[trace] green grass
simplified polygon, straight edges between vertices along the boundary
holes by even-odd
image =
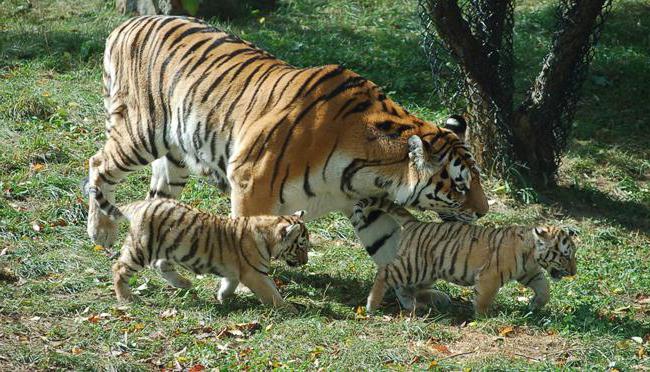
[[[650,293],[650,135],[648,131],[650,63],[650,1],[618,1],[607,24],[577,113],[573,140],[564,159],[558,187],[538,195],[531,191],[513,190],[504,180],[486,180],[486,188],[492,202],[491,213],[479,222],[488,225],[548,223],[570,225],[580,230],[577,277],[553,284],[551,302],[541,313],[529,314],[522,298],[532,294],[512,284],[503,289],[497,299],[494,318],[473,320],[468,316],[471,290],[441,283],[439,287],[455,296],[451,312],[413,317],[397,312],[394,304],[385,309],[385,315],[367,319],[355,315],[355,308],[364,303],[375,268],[356,241],[348,222],[337,213],[311,223],[316,249],[308,265],[295,271],[279,265],[273,274],[282,282],[281,292],[303,309],[297,316],[262,307],[251,294],[241,294],[222,307],[214,299],[219,280],[213,277],[197,278],[192,290],[173,290],[149,270],[136,278],[140,301],[125,308],[117,305],[111,288],[109,252],[94,249],[85,233],[86,206],[78,187],[86,172],[86,161],[104,141],[100,65],[104,38],[125,18],[117,15],[109,2],[94,0],[83,2],[5,0],[0,5],[0,263],[17,281],[0,281],[0,369],[114,369],[123,370],[203,366],[226,368],[372,368],[395,369],[428,368],[433,360],[442,368],[544,369],[551,368],[650,368],[650,358],[639,351],[650,349],[650,306],[641,303]],[[380,84],[392,97],[426,120],[445,115],[431,91],[432,77],[419,47],[420,30],[414,1],[359,0],[286,0],[275,10],[220,25],[298,66],[341,63]],[[521,93],[535,74],[553,28],[551,2],[524,1],[517,10],[517,87]],[[181,198],[206,210],[228,213],[228,200],[203,180],[193,179]],[[118,191],[120,201],[143,198],[148,185],[148,171],[133,175]],[[260,323],[249,333],[241,324]],[[645,346],[638,345],[631,337],[644,337]],[[175,316],[160,317],[164,311],[175,309]]]

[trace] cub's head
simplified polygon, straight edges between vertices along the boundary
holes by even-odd
[[[558,280],[564,277],[576,275],[576,247],[572,239],[573,233],[560,228],[559,227],[536,227],[532,230],[535,246],[535,256],[537,261],[550,275],[553,279]]]
[[[453,116],[448,119],[445,128],[432,127],[429,132],[422,131],[418,134],[411,135],[408,139],[409,173],[409,186],[408,191],[403,191],[397,194],[396,202],[402,205],[413,207],[423,210],[432,210],[437,212],[444,221],[453,221],[472,222],[486,214],[488,210],[487,199],[482,188],[479,170],[472,156],[464,142],[464,137],[467,126],[465,120],[459,116]]]
[[[310,245],[309,238],[309,234],[302,218],[305,212],[299,211],[292,215],[280,217],[281,221],[276,228],[276,233],[278,244],[276,248],[274,257],[286,261],[287,264],[292,267],[303,265],[308,262],[308,252]]]

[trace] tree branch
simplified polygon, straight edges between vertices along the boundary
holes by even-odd
[[[595,27],[597,18],[601,13],[606,0],[573,0],[567,12],[563,16],[564,27],[556,32],[552,49],[545,58],[542,69],[521,106],[520,111],[540,111],[545,112],[549,110],[557,112],[558,108],[562,108],[567,95],[573,92],[581,82],[573,81],[574,73],[592,46],[589,40]]]
[[[452,54],[465,71],[470,79],[474,81],[485,97],[497,99],[500,85],[496,67],[492,63],[483,49],[481,44],[474,36],[468,23],[463,19],[461,10],[455,0],[429,0],[427,4],[429,13],[438,34],[448,46]]]

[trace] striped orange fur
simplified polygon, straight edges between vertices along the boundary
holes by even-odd
[[[536,292],[530,306],[535,309],[545,305],[549,298],[549,285],[543,273],[543,268],[555,279],[576,274],[576,247],[569,232],[557,227],[549,226],[528,227],[516,226],[497,228],[469,225],[457,222],[430,223],[420,222],[406,210],[385,199],[372,198],[359,201],[355,206],[352,221],[359,229],[365,225],[374,210],[388,211],[402,228],[399,234],[399,247],[396,255],[389,263],[380,266],[368,299],[367,310],[374,311],[381,302],[387,288],[405,286],[427,288],[438,278],[463,286],[474,285],[476,294],[474,302],[476,313],[485,314],[499,289],[509,281],[516,280]]]
[[[191,282],[176,271],[175,266],[179,266],[198,274],[214,274],[222,277],[218,300],[222,301],[233,293],[240,281],[254,292],[264,304],[275,306],[285,305],[272,279],[268,276],[270,260],[274,258],[283,259],[291,266],[304,265],[308,259],[309,235],[302,219],[303,211],[287,216],[260,216],[231,218],[208,214],[174,200],[161,198],[150,200],[140,201],[119,207],[105,205],[104,212],[114,221],[129,220],[130,228],[122,248],[120,257],[113,266],[114,286],[117,297],[120,301],[129,301],[132,296],[128,284],[132,275],[148,266],[158,269],[165,280],[175,287],[186,288],[191,287]],[[99,191],[91,189],[91,195]]]

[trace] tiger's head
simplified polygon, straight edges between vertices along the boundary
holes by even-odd
[[[534,239],[535,249],[535,256],[537,263],[546,270],[554,280],[558,280],[564,277],[576,275],[577,270],[576,265],[576,246],[572,238],[574,234],[559,227],[547,226],[533,228],[532,233]]]
[[[281,221],[276,228],[277,244],[273,257],[284,260],[288,265],[292,267],[304,265],[308,262],[308,251],[310,247],[309,234],[302,218],[305,212],[301,210],[290,216],[282,216]]]
[[[487,199],[482,188],[479,170],[470,152],[463,141],[467,124],[461,116],[452,116],[447,121],[445,128],[434,127],[430,132],[414,134],[408,138],[409,176],[409,187],[397,193],[396,202],[404,206],[417,208],[421,210],[432,210],[437,212],[444,221],[453,221],[472,222],[486,214],[488,210]]]

